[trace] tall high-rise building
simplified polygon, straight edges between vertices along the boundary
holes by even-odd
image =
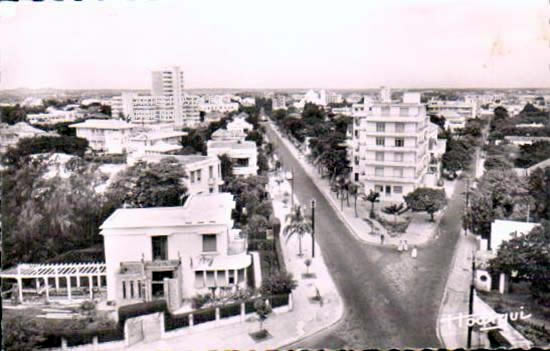
[[[177,65],[170,68],[152,72],[152,95],[157,96],[163,96],[167,98],[174,112],[174,122],[177,127],[193,127],[200,122],[200,114],[198,108],[198,97],[184,93],[184,73]]]

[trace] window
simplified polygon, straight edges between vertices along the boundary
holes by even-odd
[[[404,156],[404,154],[400,152],[396,153],[394,153],[394,161],[399,162],[403,162]]]
[[[247,158],[239,158],[234,161],[236,161],[235,164],[236,167],[248,167],[249,165],[249,159]]]
[[[201,180],[201,176],[202,170],[200,169],[198,170],[197,171],[197,181],[200,182]]]
[[[376,145],[379,146],[384,146],[385,144],[385,138],[383,137],[376,137]]]
[[[213,166],[209,166],[209,177],[211,180],[214,176],[213,175]]]
[[[359,173],[354,173],[354,179],[356,182],[359,181]]]
[[[395,194],[400,194],[404,191],[403,190],[402,186],[394,186],[393,189]]]
[[[153,260],[167,260],[167,236],[154,236],[151,238],[152,242],[152,254]]]
[[[377,152],[376,151],[375,156],[376,161],[384,161],[384,152]]]
[[[225,271],[217,271],[217,286],[226,286],[226,276]]]
[[[214,276],[214,271],[206,271],[206,286],[208,287],[212,287],[216,286],[215,275]]]
[[[209,187],[209,193],[214,193],[214,188],[213,187]]]
[[[403,133],[405,128],[405,127],[404,123],[396,123],[395,126],[395,131],[399,133]]]
[[[235,271],[233,270],[229,270],[228,272],[228,276],[229,284],[232,285],[230,284],[235,284]]]
[[[377,122],[376,125],[376,131],[379,132],[385,132],[385,123],[383,122]]]
[[[386,195],[390,195],[391,193],[391,186],[387,185],[386,186]]]
[[[122,281],[122,289],[123,299],[126,299],[127,298],[126,287],[126,281]]]
[[[195,181],[195,173],[196,172],[192,171],[190,173],[190,179],[191,183],[194,183]]]
[[[395,147],[404,147],[404,138],[396,138],[395,141]]]
[[[245,281],[245,269],[239,269],[238,272],[238,282],[240,283]]]
[[[393,173],[394,177],[403,177],[403,168],[397,167],[393,169]]]
[[[203,271],[195,271],[195,288],[203,288],[205,285]]]
[[[357,130],[354,131],[355,138],[359,138],[359,131]]]
[[[202,236],[203,246],[201,247],[203,247],[202,251],[205,252],[215,252],[217,251],[216,242],[216,235],[214,234],[207,234]]]
[[[375,176],[384,176],[384,168],[382,167],[375,167]]]
[[[355,161],[355,165],[359,165],[359,157],[357,156],[355,156],[354,161]]]
[[[375,185],[374,190],[375,192],[382,193],[383,191],[383,186],[381,185]]]

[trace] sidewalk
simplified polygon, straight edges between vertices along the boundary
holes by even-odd
[[[473,250],[477,250],[477,243],[475,238],[471,234],[466,237],[462,231],[459,237],[450,272],[446,285],[443,299],[440,308],[437,330],[439,338],[447,349],[465,348],[467,345],[467,327],[459,328],[456,322],[445,322],[444,319],[448,317],[457,316],[459,313],[468,314],[469,294],[470,285],[472,277],[471,263]],[[476,341],[477,337],[471,339]]]
[[[135,350],[164,350],[227,350],[231,349],[252,350],[278,349],[325,329],[336,323],[343,314],[343,304],[322,257],[320,247],[315,245],[315,256],[309,269],[309,273],[316,273],[316,278],[303,279],[301,274],[306,272],[305,259],[311,257],[311,236],[306,236],[302,241],[303,257],[298,257],[298,245],[297,238],[292,238],[287,244],[282,236],[283,224],[281,230],[281,242],[287,270],[292,273],[298,282],[298,286],[293,292],[293,300],[294,306],[292,311],[279,314],[271,314],[265,322],[264,327],[272,336],[261,342],[257,343],[247,334],[258,330],[259,326],[257,319],[253,318],[245,322],[223,326],[178,337],[134,345],[128,349]],[[279,186],[270,178],[269,191],[272,193],[274,212],[284,225],[286,215],[290,210],[290,204],[285,206],[282,201],[285,191],[290,192],[290,185],[286,181]],[[323,306],[309,299],[315,295],[315,288],[318,288],[323,299]]]
[[[280,138],[285,145],[299,162],[303,169],[327,200],[333,207],[338,216],[356,238],[370,244],[381,245],[381,241],[380,234],[384,234],[384,246],[392,246],[397,248],[401,240],[407,240],[409,248],[415,245],[419,247],[426,245],[432,239],[437,235],[437,226],[444,211],[439,211],[435,216],[435,222],[428,222],[429,215],[425,212],[408,214],[412,219],[405,233],[401,233],[392,237],[381,224],[374,220],[370,219],[368,215],[370,211],[370,203],[357,199],[357,207],[358,217],[355,216],[354,203],[354,199],[350,197],[350,207],[344,200],[343,211],[341,211],[342,205],[340,200],[336,199],[336,195],[330,191],[330,186],[328,180],[321,178],[315,167],[306,161],[305,157],[290,141],[283,137],[277,127],[271,122],[269,122],[271,127]],[[448,198],[453,194],[456,181],[451,182],[445,181],[445,191]],[[380,204],[374,206],[377,208]]]

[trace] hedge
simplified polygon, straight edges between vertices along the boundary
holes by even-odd
[[[115,341],[119,341],[124,340],[124,332],[122,328],[114,328],[116,329],[111,329],[102,331],[98,336],[98,342],[101,343]]]
[[[160,312],[167,312],[167,306],[165,300],[157,300],[153,301],[133,304],[120,307],[118,311],[119,319],[119,324],[122,328],[127,319],[144,315]]]
[[[272,308],[280,307],[281,306],[285,306],[289,304],[289,294],[282,294],[280,295],[276,295],[269,297],[270,305],[271,303]]]
[[[493,348],[505,347],[507,348],[511,346],[511,345],[502,335],[499,330],[490,330],[488,333],[488,338],[490,342],[490,347]]]
[[[239,303],[236,303],[227,305],[220,307],[220,318],[226,318],[228,317],[240,315],[241,311],[241,304]]]
[[[215,320],[216,319],[216,315],[215,308],[207,308],[209,309],[198,310],[193,313],[193,321],[194,325],[195,325]]]
[[[165,318],[165,331],[169,331],[174,330],[180,328],[188,327],[189,325],[189,313],[177,315],[173,315],[168,312],[164,314]]]
[[[65,335],[64,337],[66,338],[67,342],[67,346],[76,346],[90,344],[93,342],[93,337],[99,333],[81,332],[80,331],[72,334]]]
[[[253,301],[246,301],[245,304],[245,314],[253,313],[256,312],[254,305],[255,300],[251,300]]]

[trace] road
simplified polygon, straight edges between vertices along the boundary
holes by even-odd
[[[317,202],[316,217],[316,237],[322,249],[324,259],[343,299],[345,307],[344,317],[334,327],[289,346],[289,348],[409,348],[442,347],[436,333],[436,321],[454,250],[460,231],[464,202],[462,194],[465,185],[460,181],[441,223],[441,236],[426,247],[421,249],[416,260],[411,258],[407,253],[399,253],[394,249],[370,246],[358,241],[339,219],[333,209],[269,125],[265,123],[268,137],[277,144],[276,152],[286,168],[294,167],[295,192],[301,203],[309,203],[310,199],[315,198]]]

